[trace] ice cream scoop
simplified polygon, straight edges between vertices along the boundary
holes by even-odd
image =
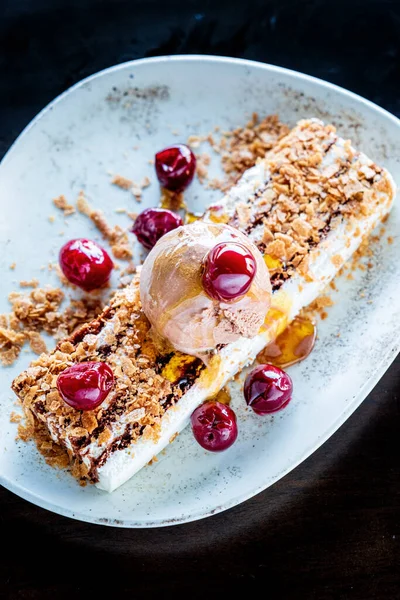
[[[270,306],[271,287],[268,269],[259,250],[246,235],[228,225],[199,222],[180,227],[164,235],[150,252],[143,265],[140,278],[140,295],[143,309],[156,334],[169,342],[174,349],[205,359],[207,354],[219,346],[235,341],[241,336],[250,338],[258,334]],[[231,293],[221,295],[221,290],[228,289]],[[213,294],[211,288],[220,292]],[[242,268],[243,273],[236,272]]]

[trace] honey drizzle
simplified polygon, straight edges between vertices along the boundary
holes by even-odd
[[[270,271],[272,272],[282,267],[282,262],[280,259],[272,257],[272,256],[268,254],[264,254],[263,258],[265,263],[269,270]]]
[[[199,220],[204,216],[203,213],[194,212],[186,211],[185,214],[185,224],[190,224],[195,222]]]
[[[176,192],[168,190],[165,188],[161,188],[160,207],[166,209],[174,211],[182,210],[186,210],[186,204],[184,198],[184,194],[181,192]]]
[[[219,223],[226,224],[228,223],[230,219],[228,215],[226,214],[217,214],[209,213],[208,216],[209,221],[213,222],[214,223]]]
[[[258,355],[256,360],[260,363],[268,363],[283,368],[287,367],[303,360],[310,354],[314,346],[316,337],[316,326],[314,322],[307,318],[301,317],[296,317],[278,336],[275,341],[268,344]]]
[[[231,395],[228,387],[224,386],[217,394],[208,398],[209,401],[216,401],[226,405],[229,405],[231,401]]]
[[[199,360],[194,356],[183,354],[179,352],[175,352],[174,354],[168,362],[163,368],[160,374],[167,379],[172,383],[176,383],[179,379],[183,378],[189,366],[194,366],[194,363]]]

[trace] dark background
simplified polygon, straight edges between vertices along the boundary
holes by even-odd
[[[191,524],[156,530],[122,530],[79,523],[41,510],[0,488],[0,512],[2,556],[0,560],[0,597],[15,599],[48,599],[95,597],[169,597],[212,598],[237,593],[278,599],[400,599],[399,386],[400,360],[396,361],[364,403],[328,442],[299,467],[264,493],[225,513]],[[141,57],[180,53],[204,53],[243,57],[264,61],[309,73],[351,89],[400,116],[400,3],[382,1],[228,1],[38,0],[0,0],[0,156],[35,114],[55,96],[85,76],[116,63]]]

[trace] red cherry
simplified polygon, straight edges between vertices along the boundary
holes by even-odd
[[[63,273],[70,282],[89,292],[102,286],[109,280],[113,265],[111,258],[105,250],[93,241],[86,239],[77,239],[67,242],[61,249],[59,255],[59,263]]]
[[[151,249],[163,235],[183,225],[182,218],[178,215],[167,209],[149,208],[140,213],[136,219],[131,231],[135,234],[139,242],[147,249]]]
[[[114,379],[113,373],[110,367],[104,362],[83,362],[72,366],[64,370],[57,378],[57,387],[60,394],[63,399],[68,405],[77,410],[93,410],[103,402],[108,395],[113,385]]]
[[[289,375],[278,367],[268,364],[263,364],[253,369],[246,378],[244,386],[244,394],[246,402],[257,414],[262,415],[272,413],[282,409],[288,404],[291,398],[293,389],[292,381]]]
[[[238,433],[236,420],[236,416],[232,409],[225,405],[217,401],[208,401],[199,406],[193,413],[191,417],[191,423],[194,436],[197,442],[205,449],[214,452],[222,451],[228,448],[235,442]]]
[[[218,244],[210,250],[205,259],[204,264],[204,269],[202,281],[205,291],[212,299],[223,301],[229,301],[242,296],[247,293],[250,288],[257,269],[255,258],[245,246],[237,242],[223,242]]]
[[[177,144],[162,150],[155,155],[155,167],[157,176],[159,181],[162,186],[169,190],[177,192],[181,192],[188,187],[192,180],[196,169],[196,158],[190,148],[184,144]]]

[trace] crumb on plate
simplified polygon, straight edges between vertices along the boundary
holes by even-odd
[[[117,225],[111,227],[107,222],[102,211],[92,208],[86,199],[82,190],[79,194],[77,201],[77,208],[80,213],[85,215],[91,220],[102,235],[110,244],[112,252],[115,258],[123,260],[129,260],[133,257],[133,253],[130,244],[127,232]]]
[[[69,204],[64,195],[61,195],[53,199],[53,203],[56,207],[62,211],[65,217],[73,214],[77,211],[73,205]],[[52,223],[50,216],[49,219]],[[54,221],[54,216],[53,219]]]

